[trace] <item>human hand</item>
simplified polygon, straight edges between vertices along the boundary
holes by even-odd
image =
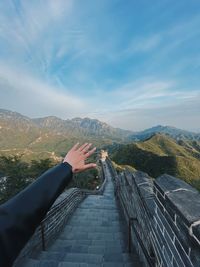
[[[63,161],[69,163],[72,167],[72,172],[75,173],[81,172],[86,170],[88,169],[95,168],[97,164],[91,163],[86,164],[85,161],[88,157],[89,157],[95,152],[96,148],[89,150],[92,145],[87,143],[84,144],[79,147],[79,143],[78,143],[72,147],[68,152],[65,157]]]

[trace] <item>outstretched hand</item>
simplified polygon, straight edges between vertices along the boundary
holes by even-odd
[[[96,167],[96,164],[92,163],[88,163],[88,164],[85,163],[86,159],[92,155],[95,152],[96,148],[89,150],[92,145],[87,143],[84,144],[79,147],[79,143],[78,143],[72,147],[68,152],[63,161],[69,163],[72,167],[72,172],[75,173],[76,173]]]

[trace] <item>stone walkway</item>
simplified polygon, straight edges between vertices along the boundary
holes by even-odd
[[[41,253],[37,258],[28,260],[23,267],[95,267],[99,266],[104,267],[140,267],[142,266],[137,256],[133,255],[130,256],[127,252],[127,245],[124,240],[124,236],[121,218],[120,218],[114,195],[114,189],[109,170],[105,166],[105,171],[108,181],[103,195],[89,195],[80,205],[76,210],[61,234],[51,247],[46,251]]]

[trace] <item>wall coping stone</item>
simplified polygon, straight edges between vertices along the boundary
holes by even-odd
[[[200,193],[194,188],[188,184],[183,181],[176,178],[172,176],[166,174],[159,177],[154,181],[154,185],[158,188],[171,203],[185,222],[189,226],[193,223],[200,220]]]

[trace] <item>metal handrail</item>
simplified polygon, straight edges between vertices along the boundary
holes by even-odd
[[[116,180],[115,183],[116,187],[115,191],[115,195],[119,198],[119,196],[120,198],[121,205],[123,205],[124,211],[128,219],[128,249],[129,253],[131,253],[132,237],[132,230],[131,232],[132,228],[134,232],[142,250],[145,257],[150,267],[154,267],[155,265],[155,260],[149,255],[148,251],[144,245],[142,240],[134,224],[134,222],[138,221],[137,218],[135,218],[131,217],[127,208],[127,207],[124,202],[123,197],[121,197],[120,196],[120,194],[119,185],[116,185]],[[145,203],[142,201],[141,201],[143,209],[146,211],[148,216],[151,217],[153,217],[152,216],[147,208],[146,203]],[[109,158],[108,160],[108,165],[114,177],[115,175],[115,173],[114,173],[112,164]],[[137,192],[141,200],[143,198],[138,188],[135,180],[133,179]],[[132,192],[134,192],[133,191],[125,174],[125,180]]]
[[[45,251],[46,250],[45,241],[45,227],[43,221],[40,225],[41,229],[41,233],[42,245],[42,250]]]
[[[143,202],[144,198],[141,193],[135,180],[136,179],[132,179],[132,180],[134,184],[134,188],[136,188],[137,194],[138,194],[141,201],[140,202],[142,207],[146,213],[149,218],[149,220],[147,221],[151,222],[150,221],[153,217],[153,216],[150,212],[145,201],[144,200]],[[147,233],[148,231],[148,233],[153,231],[151,223],[146,223],[148,224],[146,226],[148,229]],[[132,188],[129,183],[127,178],[126,175],[124,175],[125,179],[128,184],[131,191],[132,192],[134,193]],[[130,175],[133,177],[133,174]],[[147,239],[147,236],[146,237]]]
[[[152,218],[153,217],[148,208],[147,207],[146,202],[142,201],[141,202],[142,204],[144,209],[145,209],[146,212],[149,216],[150,217]],[[137,184],[135,180],[136,179],[132,179],[132,180],[134,184],[138,194],[140,198],[140,199],[144,199],[143,196],[142,196]],[[125,174],[125,178],[128,184],[129,184],[127,178]],[[133,193],[132,187],[129,185],[130,188]],[[133,176],[132,173],[131,175]]]
[[[45,232],[45,223],[53,214],[57,212],[58,206],[60,211],[64,206],[65,208],[66,202],[71,202],[69,201],[73,198],[74,200],[74,196],[78,194],[76,193],[81,193],[85,195],[85,196],[88,194],[102,194],[105,188],[105,187],[107,180],[104,171],[103,166],[102,169],[103,182],[98,190],[85,190],[83,189],[78,192],[77,191],[71,192],[73,193],[69,195],[60,202],[59,203],[54,205],[49,211],[46,216],[42,221],[40,224],[41,237],[42,249],[44,252],[46,249]]]
[[[154,261],[150,255],[149,257],[149,254],[140,237],[134,224],[134,221],[137,221],[137,218],[130,217],[129,212],[128,214],[128,209],[127,209],[125,204],[122,198],[120,198],[123,203],[123,205],[124,209],[129,221],[128,222],[128,230],[129,228],[128,235],[128,249],[130,254],[131,252],[131,243],[132,245],[131,238],[131,230],[133,227],[134,232],[141,247],[147,261],[150,267],[154,267],[155,266]]]
[[[53,206],[49,211],[46,216],[42,221],[40,224],[41,239],[42,249],[44,251],[46,250],[46,246],[45,231],[45,226],[46,220],[47,222],[49,218],[51,218],[57,211],[59,207],[59,210],[63,209],[65,207],[66,203],[70,203],[70,200],[75,199],[73,198],[77,196],[81,193],[83,193],[80,191],[75,191],[73,192],[62,200],[62,201]]]

